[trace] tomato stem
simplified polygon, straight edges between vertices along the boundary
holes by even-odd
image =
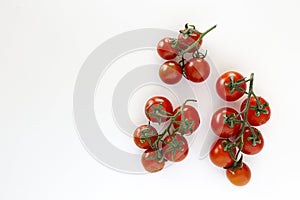
[[[254,131],[252,126],[251,125],[248,121],[247,117],[249,108],[250,108],[250,100],[252,96],[255,98],[258,103],[257,106],[260,106],[259,98],[256,96],[253,90],[254,77],[254,73],[251,73],[250,78],[244,81],[246,82],[250,82],[248,92],[243,92],[248,95],[245,107],[239,114],[235,115],[235,118],[238,118],[239,116],[243,116],[243,120],[240,120],[240,123],[242,123],[242,126],[239,134],[232,142],[230,141],[227,142],[224,147],[224,150],[229,152],[234,162],[231,167],[226,167],[226,169],[232,169],[232,171],[236,171],[236,166],[239,166],[237,162],[242,162],[242,155],[240,158],[240,154],[243,148],[244,144],[244,135],[245,127],[247,126],[250,128],[251,132]],[[238,147],[238,150],[235,156],[231,153],[233,148],[235,148]]]
[[[164,144],[164,139],[163,141],[164,136],[168,133],[171,137],[171,131],[170,131],[172,126],[176,119],[181,113],[182,115],[181,121],[182,120],[184,119],[183,115],[184,117],[183,109],[188,102],[197,102],[197,100],[191,99],[187,99],[181,106],[179,110],[175,113],[172,115],[168,115],[167,117],[171,119],[171,120],[166,129],[160,134],[158,134],[158,137],[155,142],[152,143],[150,139],[149,140],[146,138],[150,145],[152,149],[158,149],[158,146],[159,142],[163,142]],[[150,120],[149,122],[149,127],[150,125]],[[165,117],[164,115],[163,117]]]

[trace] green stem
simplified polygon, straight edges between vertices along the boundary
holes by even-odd
[[[178,55],[181,56],[188,52],[198,45],[198,43],[202,40],[205,35],[217,27],[217,25],[215,25],[200,35],[200,37],[191,45],[186,49],[185,50],[180,52]]]
[[[247,118],[248,112],[250,105],[251,96],[254,95],[255,95],[253,91],[254,74],[252,72],[249,81],[250,79],[250,81],[248,93],[248,96],[244,110],[237,115],[238,116],[242,115],[243,113],[243,119],[242,128],[239,135],[235,139],[233,142],[233,143],[237,143],[239,139],[240,140],[239,149],[234,159],[236,161],[238,158],[240,153],[243,148],[244,142],[244,137],[243,137],[246,124],[249,126],[250,125]]]
[[[261,109],[260,99],[253,93],[252,94],[253,96],[256,100],[256,104],[259,109]]]
[[[183,113],[183,109],[185,105],[189,102],[196,102],[198,101],[193,99],[189,99],[185,101],[180,108],[173,116],[169,116],[171,119],[171,121],[165,130],[160,134],[159,134],[157,139],[154,143],[158,144],[159,141],[163,141],[161,140],[165,135],[166,133],[170,133],[170,129],[178,116],[182,113]]]
[[[185,65],[186,63],[185,62],[186,58],[185,60],[184,55],[182,55],[182,57],[180,61],[179,62],[181,69],[182,75],[187,79],[188,79],[185,72]]]
[[[169,118],[173,116],[169,113],[168,113],[165,115],[160,113],[156,113],[157,116],[165,118]]]
[[[239,160],[238,159],[238,157],[240,153],[243,148],[244,144],[244,135],[242,134],[240,138],[240,141],[238,147],[239,145],[238,150],[238,151],[235,157],[235,161]]]
[[[239,113],[236,117],[241,116],[239,115],[243,115],[243,120],[242,127],[241,131],[239,135],[234,141],[235,142],[237,142],[239,139],[244,133],[245,125],[248,124],[249,124],[247,117],[248,112],[250,104],[251,97],[254,93],[253,92],[253,88],[254,74],[252,73],[249,80],[250,80],[250,83],[248,92],[248,96],[244,110]]]

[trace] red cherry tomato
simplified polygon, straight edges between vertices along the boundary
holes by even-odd
[[[161,65],[161,66],[159,70],[159,75],[162,81],[168,84],[175,84],[179,82],[181,80],[182,76],[182,71],[180,66],[177,62],[173,61],[168,61]]]
[[[166,60],[170,60],[175,58],[176,57],[179,50],[177,48],[173,48],[170,42],[173,41],[171,40],[173,39],[168,37],[161,40],[160,40],[157,46],[157,52],[160,56],[161,57]]]
[[[174,135],[169,135],[165,138],[163,144],[162,142],[162,147],[163,153],[166,159],[170,161],[177,162],[182,161],[188,154],[189,149],[187,140],[182,136],[178,134],[172,134]]]
[[[211,147],[209,154],[210,159],[212,162],[214,164],[219,167],[228,167],[232,165],[234,161],[232,157],[231,156],[229,151],[225,151],[223,146],[222,143],[223,141],[226,142],[226,140],[220,139],[218,139]],[[236,152],[236,148],[232,149],[233,156],[235,156]]]
[[[158,152],[160,150],[147,149],[142,155],[141,161],[143,166],[144,167],[146,171],[153,173],[153,172],[157,172],[163,169],[165,164],[165,161],[163,159],[159,160],[156,158],[158,153],[160,154],[162,153]]]
[[[185,105],[182,110],[182,113],[177,116],[174,123],[173,122],[173,126],[175,129],[179,129],[178,132],[182,134],[190,134],[192,133],[199,127],[200,123],[200,117],[196,109],[193,107],[189,105]],[[174,110],[174,114],[175,114],[181,109],[181,105],[180,107],[178,107]]]
[[[248,110],[247,117],[248,122],[253,126],[259,126],[266,123],[270,118],[271,112],[270,108],[267,102],[264,98],[260,97],[256,97],[258,98],[260,103],[260,107],[257,107],[257,101],[255,97],[251,96],[249,106],[250,106]],[[247,99],[245,99],[241,105],[241,109],[239,110],[243,111],[244,110],[246,105]]]
[[[152,144],[157,140],[158,136],[157,136],[158,134],[155,128],[150,125],[141,125],[143,126],[139,126],[134,132],[134,141],[137,146],[143,149],[147,149],[151,148],[151,145],[150,145],[148,140],[150,140],[151,144]]]
[[[207,79],[210,73],[210,67],[208,63],[205,59],[199,58],[192,58],[186,63],[184,68],[187,79],[193,82],[202,82]]]
[[[242,97],[244,94],[244,93],[240,91],[246,91],[247,86],[245,82],[241,80],[244,78],[240,73],[234,71],[230,71],[223,74],[217,79],[216,86],[216,90],[219,96],[223,99],[227,101],[235,101]],[[233,88],[238,88],[236,89],[231,89]],[[240,87],[240,90],[236,90],[239,89]]]
[[[214,133],[220,137],[227,138],[229,138],[238,134],[240,129],[241,125],[240,123],[234,123],[230,124],[230,121],[238,120],[237,121],[241,120],[241,118],[239,115],[237,118],[230,120],[230,116],[239,114],[238,113],[238,112],[232,108],[228,107],[225,107],[221,108],[214,113],[211,120],[211,126]],[[227,121],[229,123],[226,123],[226,118],[228,118]]]
[[[243,148],[241,151],[246,154],[251,155],[253,155],[259,153],[262,149],[264,145],[264,140],[262,135],[257,129],[253,127],[253,129],[255,136],[253,136],[251,135],[251,131],[249,127],[245,127],[244,133],[243,135],[243,139],[244,143]]]
[[[233,184],[237,186],[243,186],[247,184],[250,181],[251,177],[251,171],[249,167],[244,163],[243,163],[241,168],[236,169],[234,172],[229,169],[226,170],[226,175],[229,181]]]
[[[147,101],[145,105],[145,113],[148,119],[153,122],[157,122],[160,123],[169,120],[169,116],[168,118],[167,116],[173,115],[173,107],[170,101],[166,98],[162,96],[154,96]]]
[[[195,30],[189,34],[187,34],[187,30],[181,30],[182,34],[181,32],[178,36],[178,46],[183,50],[187,49],[190,46],[196,41],[198,40],[201,35],[197,30]],[[194,52],[197,48],[199,49],[203,41],[201,39],[197,46],[193,48],[189,51],[187,52],[191,53]]]

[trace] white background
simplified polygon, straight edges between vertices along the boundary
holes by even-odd
[[[299,0],[254,0],[250,1],[232,0],[164,1],[160,0],[142,1],[117,1],[33,0],[0,0],[0,166],[0,200],[73,199],[155,199],[159,198],[178,199],[230,198],[257,199],[297,195],[300,175],[298,167],[299,123],[299,89],[298,74],[300,46],[299,10],[300,4]],[[103,166],[93,159],[82,146],[75,130],[72,112],[72,93],[77,74],[82,64],[89,54],[100,44],[111,37],[125,31],[141,28],[162,28],[176,31],[187,22],[194,24],[202,31],[216,23],[219,27],[204,40],[210,52],[210,56],[220,72],[232,69],[237,70],[246,75],[255,72],[255,90],[269,101],[272,109],[272,117],[269,123],[262,128],[265,140],[265,148],[261,154],[247,159],[252,171],[252,180],[246,187],[235,187],[228,182],[223,171],[216,168],[207,160],[198,160],[196,152],[191,153],[187,159],[159,173],[144,175],[133,175],[118,173]]]

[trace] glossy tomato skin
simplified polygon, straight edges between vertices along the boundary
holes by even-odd
[[[177,55],[179,50],[177,48],[173,48],[170,42],[172,39],[173,38],[166,37],[159,41],[158,45],[157,46],[157,52],[161,58],[166,59],[164,60],[169,60],[174,59]]]
[[[243,138],[244,137],[243,141],[244,141],[243,149],[241,151],[246,154],[251,155],[257,154],[258,153],[262,150],[264,145],[264,141],[263,137],[261,133],[258,135],[258,139],[262,142],[258,143],[256,143],[254,147],[252,144],[252,141],[248,139],[252,138],[251,137],[251,131],[249,127],[245,127],[244,134]],[[259,130],[253,127],[254,131],[254,132],[257,136]]]
[[[192,81],[197,83],[205,81],[208,77],[210,73],[210,67],[208,63],[205,59],[201,58],[191,58],[186,64],[184,68],[185,70],[185,74],[188,80]]]
[[[182,136],[179,134],[172,134],[174,135],[169,135],[165,138],[163,143],[162,144],[162,150],[164,153],[166,159],[170,161],[177,162],[179,162],[186,158],[186,157],[188,154],[189,150],[188,143],[184,136]],[[180,146],[181,148],[181,150],[176,150],[174,155],[174,159],[173,160],[172,152],[167,149],[172,148],[173,144],[167,144],[172,142]],[[180,143],[182,144],[177,144]]]
[[[228,116],[227,117],[232,114],[237,115],[238,113],[235,109],[228,107],[225,107],[221,108],[214,113],[211,119],[211,127],[214,133],[218,136],[224,138],[229,138],[234,136],[238,134],[241,127],[241,124],[237,123],[234,124],[232,129],[228,124],[224,124],[224,115]],[[241,118],[240,116],[235,119],[237,120],[241,120]]]
[[[264,108],[264,109],[268,111],[267,115],[261,112],[259,116],[256,115],[256,111],[254,109],[250,108],[248,110],[247,119],[249,123],[253,126],[259,126],[265,124],[270,118],[271,113],[271,109],[270,109],[269,105]],[[255,107],[257,103],[256,99],[252,96],[251,95],[250,102],[249,106],[253,106]],[[265,104],[267,102],[264,98],[260,97],[258,97],[259,101],[261,105]],[[241,105],[241,109],[239,110],[243,111],[244,110],[246,105],[247,99],[245,99]]]
[[[141,161],[143,166],[145,169],[147,171],[152,173],[157,172],[163,169],[165,164],[165,162],[163,159],[160,163],[157,159],[154,159],[150,158],[156,156],[156,150],[151,149],[147,149],[142,155]]]
[[[180,66],[177,62],[173,61],[166,61],[163,65],[162,64],[159,70],[159,75],[162,81],[168,84],[175,84],[179,82],[181,80],[182,76],[182,71]]]
[[[166,98],[162,96],[154,96],[147,101],[145,105],[145,113],[148,119],[153,122],[159,122],[159,118],[156,116],[150,116],[150,112],[151,114],[153,111],[153,107],[155,108],[159,108],[161,103],[161,109],[165,112],[170,113],[170,115],[173,115],[173,107],[170,101]],[[161,117],[160,120],[160,122],[164,122],[170,119],[167,117]]]
[[[214,165],[224,168],[224,167],[228,167],[232,165],[234,161],[231,156],[229,152],[230,151],[225,151],[223,145],[222,146],[223,139],[218,139],[211,147],[209,154],[210,159]],[[233,149],[232,151],[235,156],[236,153],[236,149]]]
[[[152,144],[157,140],[158,136],[157,136],[158,134],[156,129],[150,125],[140,125],[134,132],[134,141],[136,145],[140,148],[144,149],[148,149],[152,147],[151,146],[148,141],[148,140],[143,141],[142,143],[141,138],[142,136],[143,138],[143,130],[149,130],[146,132],[154,134],[154,136],[151,136],[149,137]]]
[[[251,177],[251,171],[249,167],[244,163],[243,162],[242,168],[238,168],[235,172],[233,172],[229,169],[226,170],[226,175],[229,181],[233,184],[237,186],[243,186],[247,184],[250,181]]]
[[[184,33],[186,32],[186,30],[182,30],[182,32],[185,32],[178,35],[178,46],[183,50],[187,49],[189,45],[190,47],[194,42],[198,40],[201,35],[198,31],[194,30],[192,34],[194,34],[194,35],[186,37],[186,35]],[[191,53],[193,52],[198,48],[198,49],[200,48],[203,41],[201,40],[203,39],[201,39],[197,46],[197,47],[193,48],[187,52]]]
[[[226,72],[219,77],[216,82],[216,90],[218,94],[223,100],[230,101],[235,101],[242,97],[244,94],[244,93],[237,90],[233,90],[235,91],[231,94],[230,92],[230,88],[225,86],[225,84],[229,84],[230,83],[230,79],[231,75],[234,79],[235,82],[244,78],[240,73],[233,71],[229,71],[227,72]],[[238,85],[242,88],[245,92],[247,87],[246,83],[242,83]]]
[[[183,112],[184,120],[184,122],[187,118],[188,122],[193,122],[192,128],[192,132],[190,130],[186,130],[184,133],[183,130],[179,130],[178,132],[182,134],[186,134],[188,135],[192,133],[198,128],[200,124],[200,117],[197,111],[194,107],[189,105],[185,105],[182,110]],[[177,122],[182,122],[182,114],[180,114],[176,117],[175,122],[174,124],[173,122],[173,127],[176,129],[180,127],[180,124],[176,123]],[[180,110],[181,106],[179,106],[174,110],[174,114],[175,114]]]

